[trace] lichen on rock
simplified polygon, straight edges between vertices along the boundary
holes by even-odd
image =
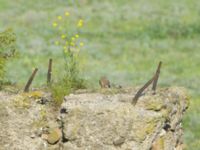
[[[38,103],[35,99],[39,99],[44,96],[40,93],[14,94],[10,95],[6,93],[0,92],[0,112],[1,116],[0,121],[0,138],[3,140],[0,140],[1,147],[5,150],[12,150],[16,149],[25,150],[45,149],[49,150],[54,149],[60,149],[81,150],[85,149],[92,150],[129,150],[170,150],[182,147],[183,143],[181,139],[183,133],[181,124],[184,113],[188,107],[189,103],[188,97],[184,88],[171,87],[166,89],[159,89],[156,94],[152,94],[152,92],[148,91],[141,96],[134,107],[131,103],[132,99],[137,91],[133,88],[123,89],[118,92],[107,89],[110,91],[96,92],[76,93],[66,96],[60,110],[56,111],[50,107],[52,105]],[[36,136],[31,134],[37,132]]]
[[[149,150],[154,142],[160,136],[158,136],[167,122],[170,124],[170,127],[178,127],[181,120],[183,112],[188,108],[188,99],[184,91],[183,93],[181,89],[173,87],[166,89],[162,89],[155,94],[155,95],[148,91],[145,95],[141,96],[136,106],[131,105],[131,101],[133,97],[132,93],[135,93],[134,89],[128,92],[121,92],[113,94],[110,89],[106,92],[100,93],[74,94],[65,97],[65,101],[61,107],[66,109],[68,113],[65,114],[63,120],[65,125],[64,130],[65,136],[70,140],[64,144],[67,148],[68,145],[85,149],[89,148],[94,149],[122,149]],[[176,140],[182,136],[173,136],[164,136],[158,143],[165,146],[167,140]],[[172,144],[169,148],[177,146]],[[168,150],[166,145],[163,150]],[[178,133],[176,129],[173,130]],[[167,131],[166,135],[169,135]]]

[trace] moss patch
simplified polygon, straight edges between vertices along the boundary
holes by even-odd
[[[19,108],[27,109],[31,107],[31,102],[29,98],[25,96],[21,95],[18,95],[13,98],[13,103],[14,107]]]
[[[156,97],[152,96],[147,98],[149,99],[145,101],[144,106],[145,104],[145,109],[149,110],[160,111],[163,107],[164,109],[164,102],[160,97]]]
[[[33,92],[23,93],[22,94],[23,96],[35,99],[38,99],[42,97],[43,96],[43,92],[41,91],[31,91]]]

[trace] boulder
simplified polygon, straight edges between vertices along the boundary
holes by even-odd
[[[173,150],[175,149],[180,150],[183,146],[182,137],[183,133],[182,126],[182,121],[183,115],[189,105],[187,94],[184,88],[172,87],[164,89],[159,89],[156,94],[153,94],[151,90],[146,91],[139,99],[134,107],[131,102],[138,89],[139,88],[108,89],[104,89],[96,91],[92,90],[88,91],[79,91],[65,97],[60,109],[55,109],[50,100],[43,104],[38,103],[38,99],[42,99],[43,95],[31,96],[36,93],[20,94],[11,94],[0,91],[0,150],[60,150],[119,150]]]
[[[65,97],[65,100],[62,105],[62,109],[65,109],[67,113],[62,114],[62,119],[64,126],[63,130],[65,138],[69,141],[64,143],[64,147],[74,150],[81,150],[85,149],[90,150],[148,150],[156,150],[156,146],[160,150],[171,150],[182,144],[182,134],[183,134],[181,122],[182,122],[183,115],[189,104],[188,98],[185,89],[174,87],[165,89],[161,89],[155,94],[148,90],[144,95],[142,95],[134,107],[131,103],[132,99],[138,89],[129,89],[117,92],[113,92],[111,88],[101,93],[92,93],[72,94]]]

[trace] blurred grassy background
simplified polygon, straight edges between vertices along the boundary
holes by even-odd
[[[82,35],[85,45],[81,53],[81,60],[82,76],[87,79],[90,87],[97,87],[99,76],[106,75],[113,82],[117,84],[134,86],[142,84],[148,80],[154,72],[159,61],[163,61],[161,77],[159,82],[160,86],[183,86],[187,88],[191,96],[191,106],[184,119],[184,127],[185,133],[184,138],[189,150],[196,150],[200,149],[200,106],[200,93],[198,88],[200,84],[200,70],[199,66],[200,62],[200,1],[192,0],[170,0],[166,1],[162,0],[108,0],[95,1],[89,0],[41,0],[0,0],[0,32],[8,27],[12,27],[17,35],[17,40],[20,56],[8,64],[7,69],[8,78],[14,82],[22,86],[24,85],[33,68],[37,66],[39,71],[34,83],[35,86],[40,86],[46,83],[46,72],[49,57],[54,59],[54,80],[64,72],[62,71],[64,64],[61,50],[54,45],[55,38],[52,28],[52,23],[56,16],[64,14],[66,10],[70,12],[71,16],[76,18],[81,17],[85,20],[85,27],[83,28]]]

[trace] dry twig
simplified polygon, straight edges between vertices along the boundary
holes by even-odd
[[[52,61],[54,60],[50,59],[49,58],[49,62],[47,76],[47,84],[50,84],[51,82],[52,68]]]
[[[136,105],[137,102],[139,98],[145,89],[154,81],[155,77],[154,75],[153,78],[150,79],[143,87],[139,89],[132,101],[132,104],[135,105]]]
[[[30,77],[27,83],[26,84],[25,89],[24,87],[24,92],[28,92],[29,90],[29,88],[38,70],[38,68],[35,68]]]
[[[148,87],[153,81],[152,91],[153,89],[155,95],[158,80],[160,72],[160,67],[161,69],[162,62],[160,61],[155,74],[143,87],[139,89],[132,101],[132,104],[135,105],[136,105],[137,102],[139,98],[142,94],[147,87],[148,89]]]
[[[155,95],[156,91],[157,83],[159,78],[161,65],[162,65],[162,62],[160,61],[155,74],[155,80],[154,78],[152,89]]]

